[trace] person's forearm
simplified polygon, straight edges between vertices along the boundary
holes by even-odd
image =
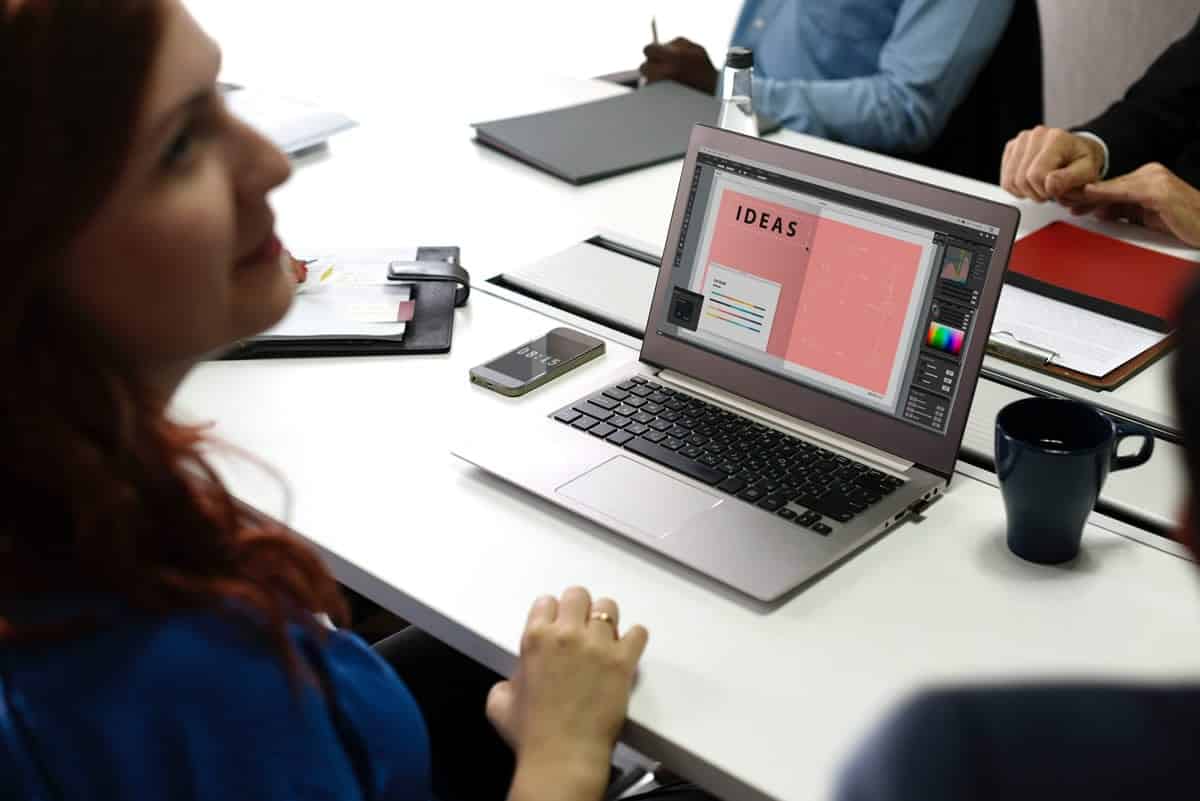
[[[943,121],[932,118],[930,106],[886,74],[867,77],[826,81],[780,80],[763,79],[754,81],[754,100],[756,111],[793,130],[883,152],[901,153],[922,151],[932,143]]]
[[[586,758],[577,754],[561,753],[523,754],[518,759],[513,781],[508,794],[508,801],[598,801],[602,798],[609,779],[608,759]]]
[[[918,153],[928,149],[940,135],[955,106],[961,102],[1004,30],[1012,9],[1012,0],[959,0],[951,5],[928,0],[903,0],[891,36],[880,51],[877,73],[835,80],[772,79],[762,75],[754,84],[755,109],[792,129],[880,151],[895,153]]]

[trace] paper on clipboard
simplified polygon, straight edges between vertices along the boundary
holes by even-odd
[[[997,343],[1013,342],[1050,355],[1048,363],[1099,378],[1106,375],[1165,339],[1168,334],[1121,321],[1007,284],[1001,294],[990,338]]]

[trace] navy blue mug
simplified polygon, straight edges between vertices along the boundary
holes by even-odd
[[[1142,426],[1115,421],[1082,402],[1041,398],[1027,398],[1007,405],[997,414],[995,440],[996,467],[1007,515],[1007,544],[1016,555],[1033,562],[1053,564],[1069,561],[1078,554],[1083,529],[1109,472],[1140,466],[1149,460],[1154,450],[1154,435]],[[1144,439],[1137,453],[1118,457],[1119,443],[1130,437]]]

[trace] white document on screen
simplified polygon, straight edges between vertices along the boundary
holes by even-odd
[[[781,288],[779,284],[752,274],[730,268],[713,262],[707,272],[702,289],[706,301],[698,330],[731,340],[765,353],[771,333]]]

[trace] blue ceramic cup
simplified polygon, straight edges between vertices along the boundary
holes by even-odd
[[[1007,544],[1012,552],[1029,561],[1052,564],[1069,561],[1078,554],[1083,529],[1110,471],[1132,468],[1146,463],[1153,453],[1154,435],[1143,427],[1113,420],[1081,402],[1029,397],[1006,406],[997,414],[995,440],[996,466],[1007,515]],[[1136,454],[1117,456],[1119,443],[1133,436],[1144,440]]]

